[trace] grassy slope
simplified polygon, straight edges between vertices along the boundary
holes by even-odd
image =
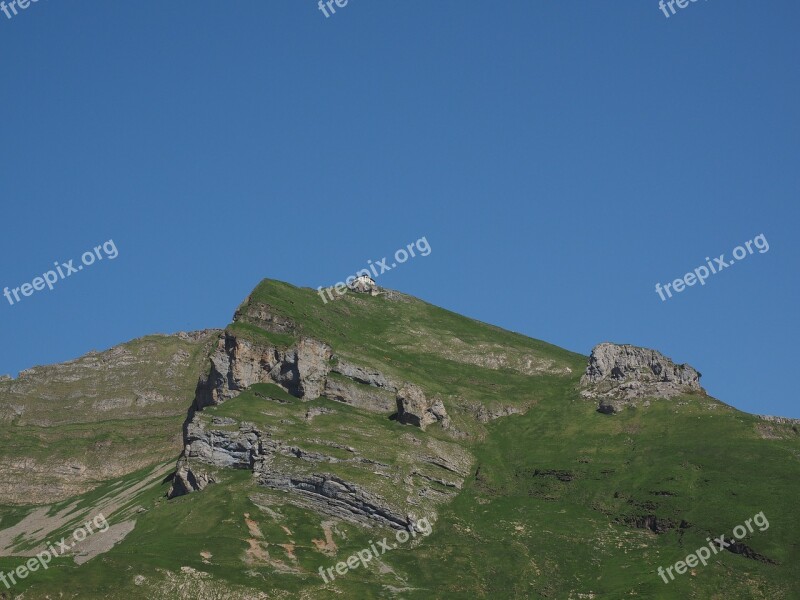
[[[762,440],[757,433],[758,419],[728,408],[709,409],[706,401],[687,397],[687,404],[676,408],[674,402],[663,401],[610,418],[577,401],[557,406],[540,406],[523,417],[508,418],[493,424],[485,445],[478,449],[480,473],[443,517],[437,536],[416,559],[422,567],[418,583],[438,587],[443,598],[468,596],[574,598],[591,593],[600,598],[797,598],[800,578],[796,501],[800,471],[800,445],[789,427],[784,440]],[[666,568],[724,532],[730,540],[732,529],[762,510],[770,521],[769,529],[749,535],[744,543],[780,564],[770,565],[725,552],[666,586],[655,572],[660,565]],[[615,524],[615,520],[653,514],[679,523],[684,519],[690,527],[658,535],[646,530]],[[460,576],[444,580],[436,568],[445,563]],[[573,477],[570,482],[540,473],[552,470],[568,472]]]
[[[553,345],[467,318],[408,296],[395,300],[350,292],[335,302],[324,303],[315,291],[265,279],[239,309],[245,313],[248,305],[267,304],[276,313],[292,319],[301,327],[297,335],[305,335],[328,342],[335,353],[355,362],[370,366],[394,378],[419,384],[430,394],[449,398],[479,401],[485,404],[524,405],[547,397],[560,390],[565,376],[554,373],[571,371],[573,384],[584,369],[586,358]],[[486,354],[502,354],[509,357],[509,367],[494,369],[470,361],[470,351],[477,353],[477,349]],[[511,367],[529,358],[555,372],[538,375],[534,386],[530,376]],[[274,336],[252,327],[244,317],[231,326],[237,334],[256,339],[263,335]]]
[[[576,386],[585,359],[558,348],[455,315],[415,300],[397,302],[351,294],[342,301],[324,305],[315,293],[276,282],[262,282],[249,301],[264,302],[302,324],[304,333],[327,341],[339,354],[445,396],[452,411],[457,397],[503,404],[536,403],[529,412],[471,428],[486,437],[462,442],[477,458],[476,472],[454,503],[442,512],[432,535],[411,549],[411,543],[381,557],[393,572],[357,569],[325,587],[315,573],[390,533],[338,524],[336,558],[322,555],[310,541],[322,538],[322,517],[292,505],[291,497],[254,488],[247,472],[223,471],[223,481],[199,493],[167,502],[161,498],[166,486],[148,491],[138,501],[150,509],[138,517],[138,526],[118,547],[78,569],[68,565],[26,582],[29,600],[64,591],[82,598],[171,598],[162,569],[174,573],[187,566],[205,572],[232,587],[247,586],[290,598],[724,598],[797,598],[800,581],[796,513],[800,452],[797,433],[790,426],[773,426],[773,439],[762,439],[760,420],[702,396],[659,402],[611,417],[596,413],[594,404],[579,399]],[[668,566],[706,543],[705,538],[726,534],[761,510],[769,517],[770,529],[749,535],[746,544],[778,564],[767,564],[725,552],[666,586],[655,572],[658,566]],[[570,375],[525,376],[510,370],[496,371],[436,355],[434,350],[455,336],[470,345],[507,344],[511,353],[532,354],[573,370]],[[336,404],[337,415],[316,418],[318,437],[346,443],[345,423],[354,421],[365,430],[350,443],[363,445],[371,432],[381,431],[381,460],[391,461],[396,437],[410,429]],[[256,422],[265,416],[257,396],[247,393],[213,410],[218,414]],[[258,522],[273,565],[245,564],[249,534],[243,514]],[[647,514],[689,525],[660,535],[622,523]],[[286,397],[287,403],[266,410],[290,421],[308,406]],[[20,508],[0,513],[4,525],[20,517]],[[446,439],[446,433],[433,428],[413,435]],[[284,434],[301,435],[301,424],[287,423]],[[261,332],[236,324],[239,334],[258,336]],[[296,562],[278,544],[293,543]],[[0,568],[19,564],[2,558]],[[411,588],[397,595],[388,587]],[[200,551],[214,555],[206,565]],[[283,573],[284,566],[300,573]]]
[[[59,365],[36,368],[34,373],[0,384],[0,501],[17,500],[14,490],[20,491],[18,502],[44,503],[80,492],[109,479],[173,457],[182,448],[181,427],[193,397],[198,376],[206,367],[208,354],[216,335],[210,333],[201,340],[190,341],[174,336],[149,336],[135,340],[99,354],[93,354]]]

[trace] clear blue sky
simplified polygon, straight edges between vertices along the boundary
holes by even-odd
[[[41,0],[10,20],[0,13],[0,136],[4,152],[0,167],[3,231],[0,241],[0,287],[14,288],[112,238],[120,252],[12,306],[0,295],[0,374],[71,358],[146,334],[225,326],[237,305],[262,277],[315,287],[331,284],[425,235],[433,251],[384,274],[378,282],[458,312],[587,354],[600,341],[617,341],[653,347],[700,370],[709,393],[745,411],[800,417],[796,388],[798,323],[800,103],[800,8],[795,0],[696,2],[667,20],[654,0],[611,2],[520,0],[500,2],[354,0],[327,20],[313,0],[124,2]],[[663,303],[654,289],[763,232],[770,252],[754,255]]]

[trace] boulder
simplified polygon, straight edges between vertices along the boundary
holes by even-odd
[[[432,400],[426,398],[424,393],[417,385],[407,384],[398,391],[396,399],[397,405],[397,418],[402,423],[416,426],[423,430],[429,425],[436,422],[441,422],[444,428],[450,427],[450,420],[442,401],[438,399]]]
[[[214,478],[202,472],[196,473],[190,468],[187,460],[181,459],[178,463],[176,471],[173,477],[172,484],[167,494],[169,499],[181,496],[194,492],[203,490],[209,483],[215,483]]]

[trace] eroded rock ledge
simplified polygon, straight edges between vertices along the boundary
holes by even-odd
[[[196,413],[187,427],[185,450],[177,465],[168,497],[173,498],[200,491],[220,478],[222,469],[238,469],[250,471],[256,484],[274,490],[292,492],[294,503],[347,521],[369,525],[377,523],[394,528],[406,528],[416,517],[397,506],[411,507],[420,514],[435,514],[436,506],[455,497],[469,473],[472,457],[455,444],[433,440],[422,441],[409,433],[404,434],[407,454],[415,456],[409,468],[400,468],[364,455],[355,448],[323,439],[303,436],[289,441],[272,425],[257,425],[227,417],[213,416],[203,411]],[[358,483],[330,472],[342,466],[349,472],[360,472],[366,479]],[[380,490],[395,489],[401,485],[408,491],[406,497],[383,494]],[[276,398],[265,402],[279,402]]]
[[[221,403],[236,396],[242,391],[257,383],[274,383],[280,385],[295,397],[312,399],[322,395],[332,353],[328,345],[310,338],[302,338],[294,348],[284,349],[269,345],[264,345],[240,338],[227,331],[221,337],[211,359],[211,368],[209,374],[198,382],[196,405],[198,410]]]
[[[288,393],[305,401],[323,397],[349,404],[361,409],[390,415],[396,411],[401,422],[423,428],[438,421],[447,429],[451,422],[440,399],[428,399],[419,387],[403,382],[394,381],[377,370],[354,364],[334,355],[330,347],[321,341],[304,337],[293,347],[286,349],[241,338],[227,330],[220,338],[211,359],[211,367],[208,375],[199,380],[194,409],[201,410],[208,406],[214,406],[237,396],[244,390],[257,383],[274,383],[286,389]]]
[[[415,469],[405,475],[346,446],[341,448],[353,454],[346,458],[316,450],[321,446],[331,446],[331,442],[317,441],[314,449],[302,448],[309,442],[282,437],[280,427],[260,426],[208,414],[204,409],[229,401],[257,383],[274,383],[301,400],[308,401],[323,397],[373,412],[396,416],[398,421],[424,429],[435,422],[450,428],[450,421],[443,403],[439,398],[427,398],[420,387],[405,382],[395,381],[374,369],[354,364],[335,356],[328,344],[303,336],[290,348],[238,336],[235,331],[227,330],[222,334],[212,355],[209,372],[199,380],[193,411],[184,429],[184,451],[178,462],[168,496],[172,498],[201,490],[215,481],[217,469],[244,469],[252,471],[255,481],[261,486],[295,493],[298,502],[335,516],[364,523],[376,522],[393,527],[407,527],[413,516],[404,514],[376,492],[383,485],[363,485],[342,479],[327,471],[335,463],[345,463],[380,478],[405,482],[415,497],[408,504],[434,505],[453,498],[468,473],[467,468],[454,466],[471,461],[443,443],[440,450],[421,456]],[[271,318],[265,307],[260,307],[258,314],[249,316],[284,332],[293,330],[291,324]],[[336,410],[317,406],[314,411],[304,411],[306,421]],[[437,475],[437,469],[459,474],[455,479]]]

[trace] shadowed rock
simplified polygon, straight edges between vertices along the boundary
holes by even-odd
[[[422,390],[417,385],[407,384],[397,393],[397,419],[402,423],[417,426],[424,430],[430,424],[440,421],[445,428],[449,427],[450,421],[442,401],[438,399],[434,400],[426,398]]]

